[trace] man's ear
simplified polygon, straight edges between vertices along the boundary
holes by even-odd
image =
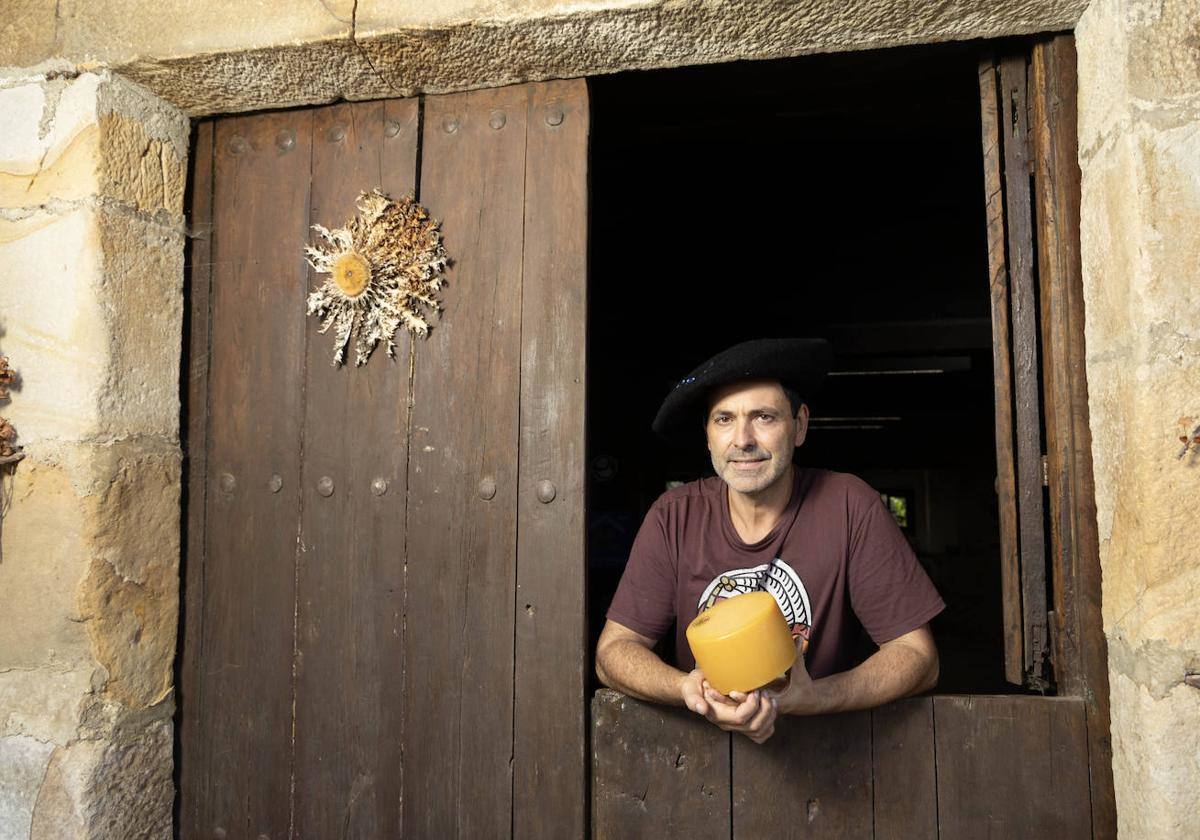
[[[809,418],[809,410],[807,404],[802,403],[796,417],[796,432],[794,444],[797,448],[805,442]]]

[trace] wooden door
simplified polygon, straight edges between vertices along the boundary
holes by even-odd
[[[198,126],[193,178],[189,338],[187,544],[180,688],[181,834],[188,838],[581,836],[585,825],[584,560],[583,493],[587,96],[582,80],[414,99],[358,103],[217,119]],[[441,222],[453,262],[442,295],[445,309],[427,340],[399,340],[394,361],[378,349],[365,367],[331,367],[332,341],[304,311],[313,279],[301,254],[314,223],[337,227],[353,213],[356,194],[376,187],[396,197],[412,190]]]

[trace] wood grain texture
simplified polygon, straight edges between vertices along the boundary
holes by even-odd
[[[300,246],[307,239],[311,112],[294,111],[225,119],[216,124],[213,255],[208,479],[201,680],[203,753],[206,795],[199,811],[203,837],[220,827],[230,836],[288,836],[290,813],[294,588],[298,512],[305,318],[279,316],[279,312],[303,312],[307,275]],[[280,131],[295,131],[295,147],[283,155],[275,144]],[[282,477],[281,491],[272,493],[267,482],[274,473]]]
[[[987,838],[1039,837],[1072,840],[1091,837],[1086,712],[1080,699],[1013,696],[934,697],[939,828],[942,840],[983,840]]]
[[[514,627],[521,302],[527,92],[519,87],[426,98],[425,103],[421,171],[421,200],[444,224],[446,248],[455,261],[444,293],[445,311],[428,338],[416,345],[410,453],[405,658],[408,678],[405,705],[404,827],[406,835],[418,837],[495,837],[511,833]],[[478,488],[485,477],[495,482],[496,494],[484,499]]]
[[[789,717],[778,720],[774,736],[761,746],[738,734],[732,737],[732,787],[733,835],[740,838],[778,837],[847,838],[871,838],[873,833],[872,800],[871,717],[867,711],[817,717]]]
[[[1005,202],[1011,297],[1013,362],[1015,386],[1018,511],[1019,521],[1025,670],[1027,682],[1036,687],[1041,682],[1044,660],[1048,658],[1045,537],[1043,515],[1043,491],[1037,319],[1030,182],[1031,157],[1029,147],[1026,84],[1026,56],[1022,54],[1004,57],[1000,65],[1003,148],[1004,152]]]
[[[979,78],[989,274],[995,395],[995,434],[997,469],[996,490],[998,499],[1000,530],[1000,557],[1005,673],[1009,683],[1024,684],[1024,628],[1021,606],[1021,583],[1012,405],[1013,397],[1009,311],[1009,288],[1004,209],[1003,156],[998,95],[998,73],[993,59],[989,56],[980,63]]]
[[[938,837],[936,778],[932,697],[919,697],[894,702],[871,711],[872,740],[874,840],[915,840]]]
[[[592,700],[592,837],[596,840],[627,840],[684,837],[694,840],[730,838],[730,735],[686,710],[639,702],[613,691],[600,690]]]
[[[295,837],[399,837],[403,744],[404,647],[403,628],[405,516],[407,488],[409,337],[398,333],[394,360],[379,345],[365,366],[356,367],[352,335],[345,367],[332,367],[333,334],[318,335],[316,318],[308,319],[301,502],[302,510],[297,576],[297,663],[295,675]],[[396,198],[413,190],[415,183],[418,103],[412,99],[327,106],[313,110],[311,221],[333,229],[355,214],[358,193],[379,187]],[[333,481],[333,494],[325,496],[316,489],[325,476]],[[312,274],[309,289],[327,277]],[[399,133],[387,136],[389,119]]]
[[[193,141],[190,202],[188,213],[189,237],[186,268],[187,338],[185,344],[188,380],[183,393],[186,430],[184,467],[186,471],[185,521],[186,535],[183,569],[181,662],[176,697],[180,727],[178,742],[180,774],[178,823],[183,836],[200,835],[199,812],[204,793],[200,786],[205,778],[198,760],[201,740],[200,721],[200,683],[205,537],[205,505],[207,450],[207,412],[209,353],[212,213],[214,121],[206,120],[196,124]]]
[[[586,676],[585,390],[587,231],[587,164],[589,115],[586,82],[577,80],[529,85],[525,189],[520,426],[520,482],[516,601],[513,834],[525,838],[582,837],[586,830],[587,739],[585,694]],[[539,498],[539,484],[549,481],[555,496],[547,503]]]
[[[1098,839],[1116,836],[1115,802],[1112,777],[1107,652],[1100,609],[1101,588],[1087,385],[1082,276],[1079,244],[1080,171],[1078,166],[1076,53],[1073,36],[1059,35],[1033,46],[1032,60],[1033,129],[1036,169],[1039,274],[1042,288],[1044,365],[1054,584],[1057,628],[1055,666],[1060,691],[1086,700],[1091,778],[1093,833]]]

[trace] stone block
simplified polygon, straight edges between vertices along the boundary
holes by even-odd
[[[49,743],[61,745],[69,743],[76,737],[81,718],[81,706],[92,691],[94,670],[89,664],[75,667],[47,666],[23,669],[0,670],[0,736],[25,735]]]
[[[67,840],[71,838],[122,838],[133,837],[170,840],[174,786],[171,774],[172,728],[170,721],[155,721],[140,729],[130,727],[116,732],[111,739],[84,740],[54,750],[35,807],[31,823],[30,840]]]
[[[0,218],[0,327],[4,332],[4,351],[23,382],[4,412],[17,429],[20,443],[29,447],[45,440],[78,439],[94,434],[100,424],[98,399],[107,366],[108,338],[98,290],[103,272],[97,212],[86,207],[61,215],[39,210],[16,221]]]
[[[0,670],[45,668],[65,670],[90,662],[87,635],[74,617],[73,594],[85,571],[85,503],[76,493],[66,471],[61,466],[43,463],[28,458],[11,478],[11,502],[0,533],[0,611],[5,629],[0,634]]]
[[[0,208],[37,207],[54,200],[72,201],[96,193],[98,188],[99,132],[96,120],[96,97],[101,77],[85,73],[80,78],[23,85],[0,90]]]
[[[179,412],[179,376],[183,313],[183,232],[178,226],[154,224],[130,213],[106,208],[98,215],[99,239],[103,260],[103,277],[97,296],[104,315],[106,346],[102,357],[105,362],[96,396],[97,435],[152,435],[175,441],[178,436]]]
[[[174,448],[148,452],[140,445],[126,445],[97,458],[100,471],[111,476],[104,490],[87,498],[87,572],[76,594],[74,610],[90,638],[92,655],[106,673],[102,695],[132,709],[157,705],[172,689],[178,623],[179,565],[180,456]]]
[[[1111,704],[1111,728],[1114,751],[1114,777],[1116,784],[1118,836],[1133,838],[1160,838],[1164,840],[1184,840],[1195,836],[1195,798],[1200,786],[1200,729],[1193,724],[1200,719],[1200,691],[1179,683],[1157,700],[1146,687],[1123,674],[1110,668]]]
[[[24,67],[38,63],[55,52],[57,21],[57,0],[6,0],[4,17],[0,22],[0,67]]]
[[[54,745],[24,736],[0,737],[0,840],[28,840],[34,806]]]

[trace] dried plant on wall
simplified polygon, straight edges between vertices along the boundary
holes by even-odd
[[[12,425],[4,417],[0,417],[0,459],[15,459],[20,456],[15,445],[16,432]],[[16,373],[9,367],[8,358],[0,355],[0,400],[6,401],[9,397],[9,391],[16,378]]]
[[[364,365],[379,342],[385,340],[388,355],[393,357],[395,332],[402,325],[415,335],[426,336],[430,328],[427,318],[441,310],[436,294],[442,285],[448,261],[438,222],[410,196],[394,201],[377,190],[360,194],[357,203],[359,215],[333,231],[317,224],[312,227],[320,241],[305,248],[308,263],[317,273],[328,275],[308,297],[306,311],[324,319],[319,332],[335,329],[334,366],[342,364],[351,333],[356,332],[356,365]]]

